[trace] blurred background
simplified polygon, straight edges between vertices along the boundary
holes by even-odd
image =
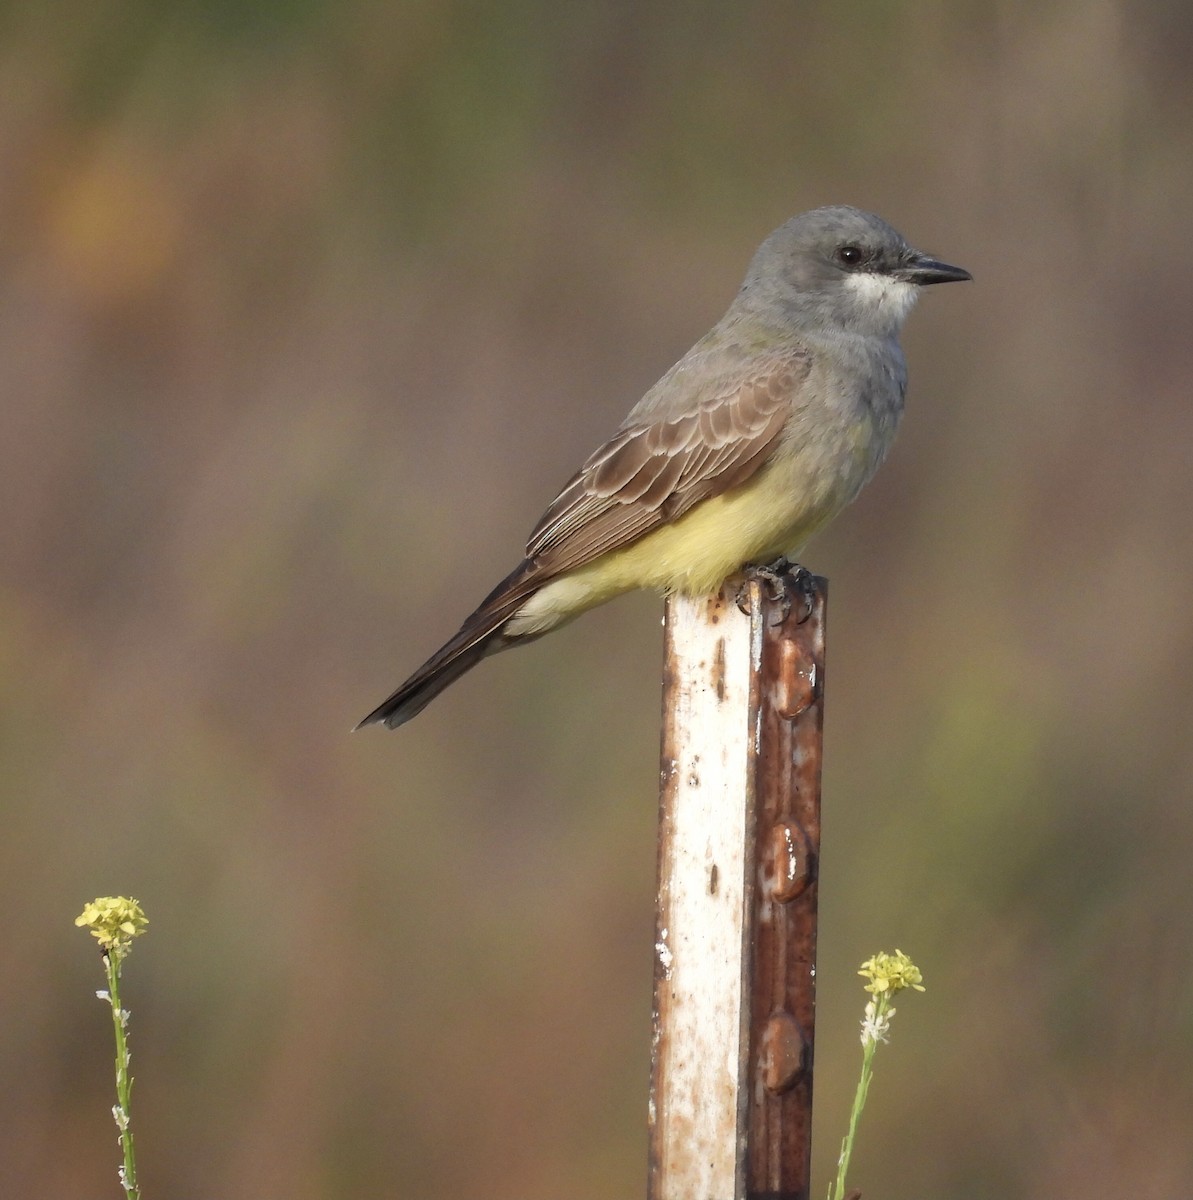
[[[879,1065],[852,1178],[870,1200],[1188,1196],[1193,1165],[1193,420],[1192,13],[1170,0],[684,4],[308,0],[50,0],[0,9],[0,772],[0,900],[10,922],[0,993],[0,1167],[5,1193],[62,1200],[118,1194],[108,1024],[94,944],[71,921],[96,894],[137,895],[152,921],[129,963],[139,1156],[146,1196],[262,1200],[428,1196],[448,1200],[591,1200],[644,1194],[661,634],[657,597],[627,597],[538,644],[485,664],[399,733],[347,731],[443,639],[506,570],[553,492],[645,389],[724,311],[760,238],[797,210],[838,201],[878,210],[921,247],[973,270],[973,285],[930,291],[907,329],[911,400],[892,460],[805,560],[831,581],[817,1090],[817,1190],[828,1183],[857,1073],[861,959],[898,945],[922,966],[929,990],[904,1003]]]

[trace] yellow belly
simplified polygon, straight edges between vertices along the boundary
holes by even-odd
[[[856,490],[838,476],[819,482],[800,475],[796,461],[768,465],[739,489],[702,501],[677,520],[656,530],[628,546],[609,553],[546,584],[511,619],[505,630],[512,637],[542,634],[593,607],[627,591],[642,588],[698,595],[715,593],[728,577],[747,563],[772,561],[781,555],[798,553],[809,538],[841,508]]]

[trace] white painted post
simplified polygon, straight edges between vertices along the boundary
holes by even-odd
[[[657,925],[651,1110],[651,1200],[727,1200],[741,1195],[743,1078],[748,1035],[743,975],[746,929],[744,898],[747,834],[746,770],[749,742],[751,620],[722,597],[707,602],[675,598],[668,601]]]
[[[809,1186],[821,717],[826,582],[816,579],[809,594],[789,584],[785,598],[752,581],[746,593],[751,616],[742,615],[731,594],[710,600],[669,599],[666,626],[657,916],[650,1108],[650,1200],[806,1200]]]

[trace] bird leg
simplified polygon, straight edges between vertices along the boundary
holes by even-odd
[[[804,611],[797,623],[801,624],[811,616],[814,604],[813,574],[799,563],[792,563],[785,557],[781,557],[768,564],[747,564],[743,570],[743,580],[736,591],[735,600],[738,608],[744,615],[750,615],[749,597],[749,583],[757,581],[767,586],[770,599],[781,603],[781,615],[772,623],[777,626],[784,623],[790,614],[792,602],[792,591],[798,592]]]

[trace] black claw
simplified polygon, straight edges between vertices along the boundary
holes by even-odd
[[[796,563],[790,573],[791,585],[799,594],[803,602],[804,611],[796,623],[801,624],[810,618],[814,610],[816,594],[813,572]]]
[[[801,624],[809,618],[813,610],[815,589],[811,572],[799,564],[792,564],[784,556],[769,564],[748,564],[743,570],[743,581],[737,590],[735,598],[737,606],[744,615],[751,615],[748,600],[748,585],[755,580],[766,584],[771,599],[780,603],[782,611],[772,623],[777,626],[783,624],[791,613],[792,591],[798,592],[803,602],[804,611],[797,623]]]
[[[751,616],[750,606],[748,602],[748,579],[743,577],[743,581],[738,586],[735,591],[735,602],[736,606],[741,613],[746,616]]]

